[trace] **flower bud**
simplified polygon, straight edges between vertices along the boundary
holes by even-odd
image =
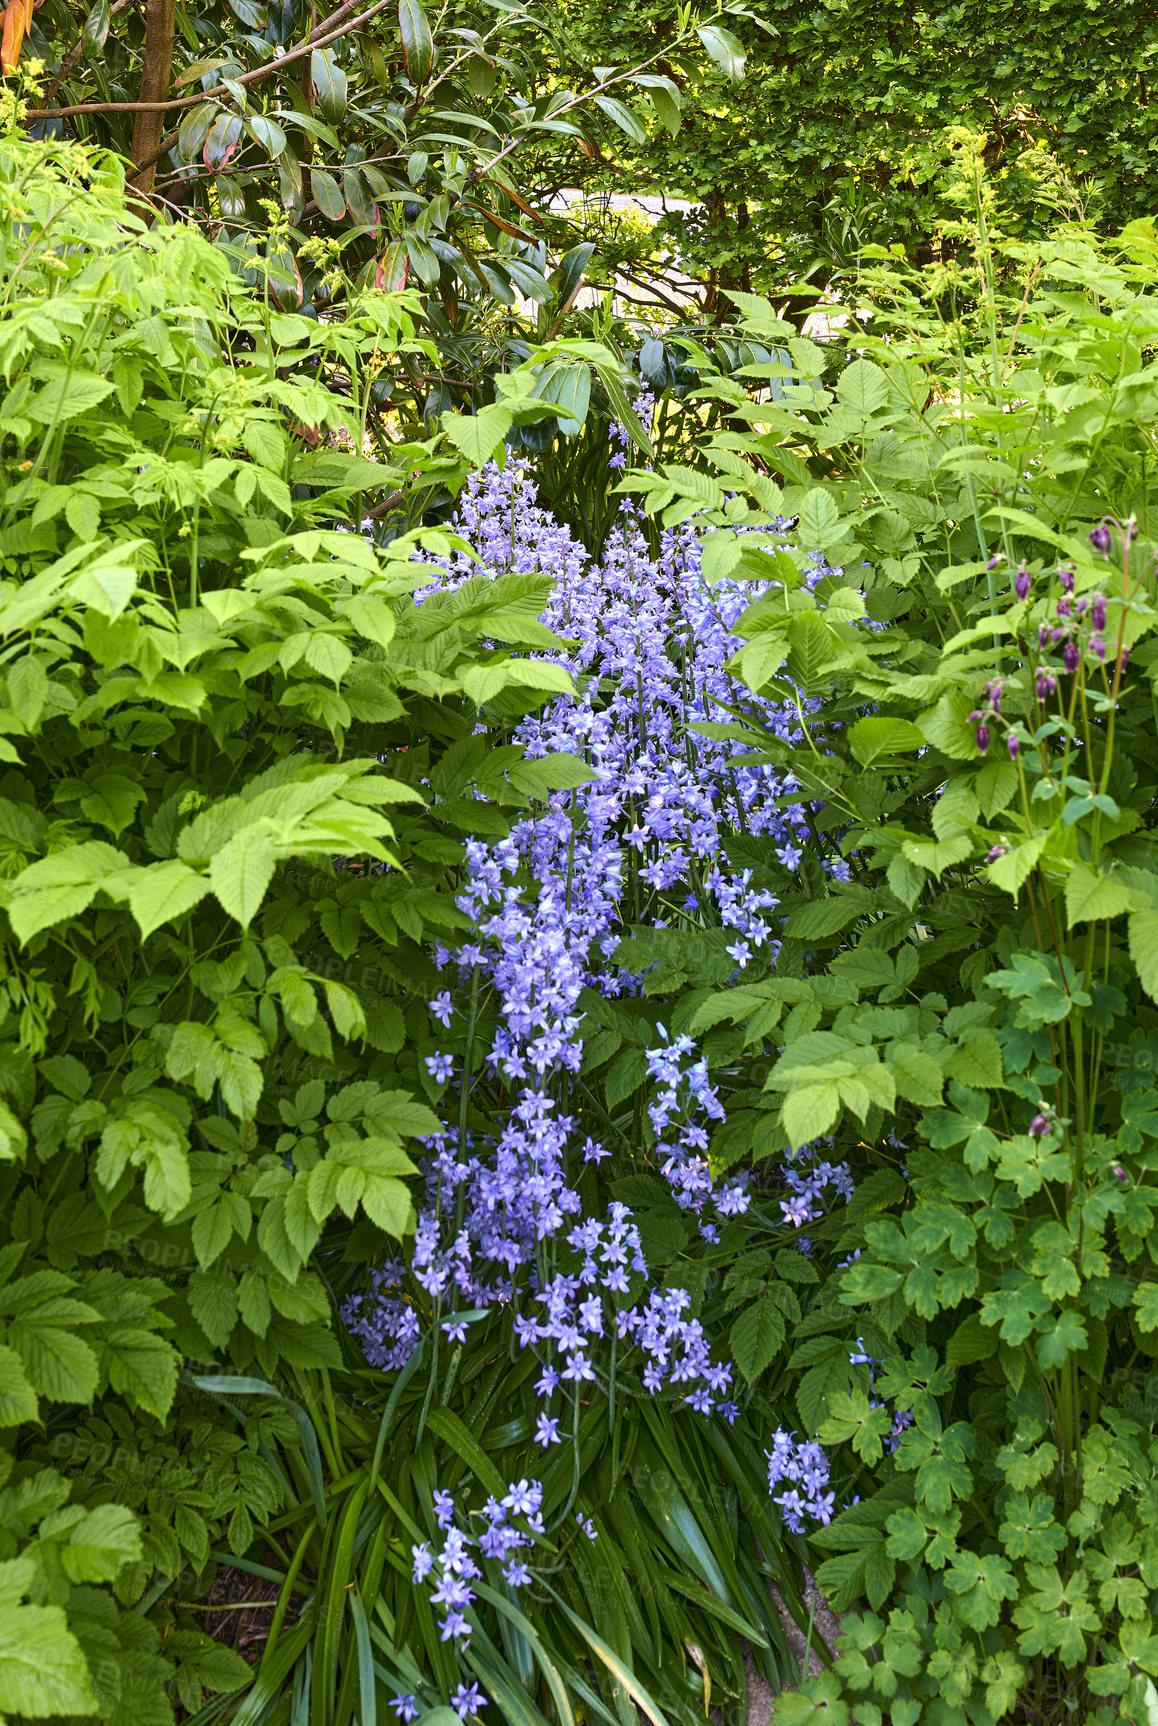
[[[1075,642],[1069,640],[1063,650],[1063,661],[1066,671],[1072,674],[1077,670],[1081,662],[1081,650]]]
[[[1046,1114],[1039,1112],[1032,1120],[1028,1129],[1030,1137],[1043,1137],[1051,1131],[1051,1124]]]
[[[989,571],[995,570],[1001,564],[1002,560],[1001,554],[996,554],[987,561],[986,569]]]
[[[1091,598],[1090,609],[1090,619],[1091,627],[1096,631],[1103,631],[1106,626],[1106,598],[1100,594],[1096,594]]]
[[[1016,760],[1020,752],[1020,741],[1016,734],[1011,732],[1007,738],[1007,747],[1011,759]]]
[[[1128,1173],[1122,1165],[1115,1163],[1112,1167],[1112,1173],[1117,1180],[1125,1182],[1129,1179]]]
[[[1092,635],[1089,644],[1091,650],[1103,665],[1105,663],[1107,649],[1104,639],[1098,635]]]
[[[986,863],[992,863],[1008,852],[1008,847],[1003,844],[999,843],[992,847],[986,855],[985,860]]]
[[[1090,542],[1098,552],[1107,555],[1111,549],[1112,539],[1110,528],[1104,523],[1100,523],[1089,534]]]
[[[990,730],[987,724],[983,722],[977,726],[976,735],[976,742],[978,748],[983,755],[987,750],[990,739]]]
[[[1049,646],[1052,640],[1052,631],[1050,626],[1046,622],[1039,623],[1038,635],[1039,645],[1043,647]]]
[[[1057,687],[1056,677],[1050,672],[1041,668],[1036,675],[1036,692],[1039,700],[1043,701],[1055,692]]]
[[[1058,574],[1063,588],[1067,593],[1073,590],[1075,579],[1075,571],[1072,566],[1064,565],[1059,567]]]
[[[1073,613],[1073,606],[1071,602],[1068,598],[1063,598],[1058,603],[1057,611],[1060,618],[1069,618]]]
[[[1028,571],[1023,565],[1017,572],[1014,585],[1017,598],[1022,601],[1027,600],[1032,584],[1031,577]]]

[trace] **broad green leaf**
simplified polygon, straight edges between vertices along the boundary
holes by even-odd
[[[1137,970],[1140,983],[1152,1000],[1158,1001],[1158,911],[1152,910],[1135,911],[1129,919],[1128,934],[1130,954]]]
[[[277,860],[276,852],[269,831],[269,823],[261,821],[240,829],[210,861],[210,880],[214,893],[226,912],[247,929],[257,913],[272,879]]]
[[[1048,834],[1040,833],[1004,853],[988,866],[988,874],[995,885],[1016,897],[1022,885],[1036,866],[1048,840]]]
[[[925,735],[909,721],[899,718],[875,716],[858,719],[849,730],[849,742],[853,755],[865,768],[881,757],[918,750],[926,746]]]
[[[70,1630],[64,1611],[60,1607],[7,1604],[0,1615],[0,1714],[28,1716],[35,1719],[63,1715],[97,1715],[99,1711],[82,1648]]]
[[[128,894],[129,908],[138,924],[143,940],[163,924],[173,921],[193,908],[210,890],[210,880],[178,860],[171,860],[136,870]]]
[[[777,1302],[767,1297],[754,1303],[739,1315],[732,1325],[729,1337],[730,1353],[749,1384],[753,1383],[768,1366],[785,1340],[786,1330],[785,1315]]]
[[[429,78],[433,62],[434,46],[431,30],[421,0],[399,0],[399,26],[406,74],[415,88],[420,88]]]
[[[13,1426],[36,1421],[38,1417],[38,1400],[34,1389],[27,1376],[21,1357],[11,1348],[0,1344],[0,1427]]]
[[[128,867],[128,857],[106,843],[94,841],[58,851],[23,870],[11,883],[12,896],[8,905],[8,916],[17,939],[24,944],[35,934],[85,910],[99,890]]]
[[[1073,928],[1078,923],[1112,918],[1138,908],[1140,896],[1124,883],[1079,861],[1073,864],[1065,888],[1068,928]]]
[[[713,61],[732,82],[739,82],[743,79],[746,56],[743,46],[733,34],[721,26],[713,24],[697,25],[697,33],[705,49]]]
[[[348,90],[346,72],[338,63],[333,48],[314,49],[310,57],[310,74],[318,102],[327,121],[335,125],[345,115],[348,99]]]
[[[499,404],[492,404],[482,408],[476,415],[446,414],[442,422],[443,428],[453,443],[477,469],[483,467],[501,444],[513,424],[513,410]]]
[[[842,371],[836,385],[835,393],[839,402],[864,420],[886,406],[889,399],[889,386],[885,373],[876,365],[866,359],[856,359]]]
[[[808,491],[800,504],[796,535],[801,548],[806,551],[824,550],[849,534],[848,526],[842,523],[837,505],[830,492],[821,486]]]
[[[841,1088],[836,1078],[803,1085],[789,1092],[784,1101],[782,1109],[783,1124],[791,1145],[794,1150],[828,1133],[837,1119],[841,1102]]]

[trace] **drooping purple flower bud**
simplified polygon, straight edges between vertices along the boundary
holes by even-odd
[[[1022,601],[1027,600],[1032,584],[1031,576],[1023,564],[1017,573],[1014,585],[1017,598]]]
[[[1039,700],[1043,701],[1055,692],[1057,687],[1056,677],[1050,672],[1044,669],[1039,669],[1036,676],[1036,692]]]
[[[1127,543],[1131,543],[1138,537],[1139,529],[1135,520],[1132,515],[1126,525],[1126,535]]]
[[[1117,1180],[1124,1182],[1129,1179],[1128,1173],[1122,1165],[1115,1163],[1112,1167],[1112,1173]]]
[[[1063,597],[1058,603],[1058,616],[1062,618],[1069,618],[1073,612],[1073,607],[1071,601],[1067,598]]]
[[[1107,650],[1104,638],[1099,635],[1091,636],[1089,644],[1092,651],[1099,660],[1104,664]]]
[[[1110,529],[1105,523],[1101,523],[1092,530],[1089,535],[1090,542],[1096,550],[1105,555],[1109,553],[1112,543],[1112,538]]]
[[[986,863],[993,863],[1008,851],[1008,847],[1004,844],[998,843],[993,846],[986,855],[985,860]]]
[[[1046,1113],[1040,1112],[1032,1120],[1028,1129],[1030,1137],[1043,1137],[1052,1130],[1050,1121]]]
[[[1091,627],[1096,631],[1103,631],[1106,626],[1107,611],[1105,597],[1099,593],[1092,596],[1090,607],[1090,619]]]
[[[1001,553],[991,556],[985,568],[989,571],[996,569],[1002,561]]]
[[[1075,580],[1075,571],[1073,567],[1068,565],[1061,565],[1058,570],[1059,578],[1064,589],[1067,593],[1072,592]]]
[[[1081,650],[1075,642],[1069,640],[1063,650],[1063,661],[1066,671],[1072,674],[1077,670],[1081,662]]]
[[[985,692],[994,713],[999,714],[1001,710],[1001,702],[1003,691],[1003,682],[999,679],[995,679],[986,685]]]
[[[1020,741],[1016,734],[1011,732],[1007,738],[1007,747],[1011,759],[1016,760],[1020,752]]]
[[[968,717],[968,722],[975,724],[981,720],[983,716],[981,708],[972,712]]]
[[[1050,645],[1052,638],[1052,631],[1050,627],[1047,623],[1043,622],[1039,624],[1038,635],[1039,645],[1043,647]]]
[[[983,722],[977,726],[976,735],[976,742],[978,748],[983,755],[987,750],[990,739],[990,730],[988,725]]]
[[[1090,603],[1090,596],[1083,595],[1078,598],[1075,603],[1077,613],[1079,617],[1084,615]]]

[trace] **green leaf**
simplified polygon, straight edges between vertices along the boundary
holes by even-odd
[[[1139,1331],[1149,1333],[1158,1329],[1158,1283],[1146,1282],[1135,1290],[1133,1301]]]
[[[333,125],[341,120],[346,110],[348,98],[347,73],[338,65],[333,48],[314,49],[310,57],[310,72],[318,102],[326,119]]]
[[[1129,917],[1128,934],[1130,954],[1136,968],[1140,983],[1152,1000],[1158,1001],[1158,911],[1153,910],[1136,911]]]
[[[729,1340],[730,1353],[746,1379],[751,1384],[764,1372],[785,1340],[786,1322],[782,1309],[773,1298],[766,1296],[749,1307],[737,1317],[731,1328]]]
[[[647,144],[647,131],[637,115],[621,101],[616,98],[603,94],[594,96],[594,103],[635,144],[642,145]]]
[[[173,921],[194,907],[210,890],[210,880],[180,861],[172,860],[136,870],[128,895],[129,907],[140,928],[142,940],[165,923]]]
[[[801,548],[808,551],[822,550],[847,536],[849,530],[840,520],[839,510],[830,491],[822,487],[815,487],[806,494],[800,504],[796,535]]]
[[[58,851],[22,871],[11,883],[12,897],[8,906],[8,916],[17,939],[24,944],[35,934],[87,909],[99,889],[128,866],[128,857],[106,843],[94,841]]]
[[[247,928],[257,914],[274,874],[277,858],[267,822],[259,821],[241,829],[211,858],[209,874],[213,892],[226,912]]]
[[[743,46],[733,34],[719,25],[708,24],[697,26],[697,33],[705,49],[713,61],[732,82],[739,82],[743,79],[746,56]]]
[[[852,753],[862,766],[867,767],[881,757],[924,748],[926,740],[923,733],[908,720],[877,716],[860,718],[849,730],[849,740]]]
[[[792,1091],[786,1096],[782,1109],[782,1121],[791,1146],[794,1150],[827,1133],[837,1119],[841,1102],[840,1081],[833,1079],[804,1085]]]
[[[36,1394],[25,1372],[21,1357],[11,1348],[0,1344],[0,1427],[13,1426],[36,1421],[38,1417],[38,1402]]]
[[[1067,915],[1067,926],[1071,929],[1080,922],[1109,919],[1136,908],[1138,904],[1138,894],[1122,882],[1079,861],[1073,864],[1065,888]]]
[[[648,89],[648,94],[660,122],[673,138],[679,134],[682,118],[679,102],[667,88],[658,84]]]
[[[502,443],[513,422],[513,411],[499,403],[482,407],[476,415],[447,414],[442,418],[443,429],[455,445],[477,469],[483,467]]]
[[[416,88],[420,88],[428,79],[432,68],[434,47],[431,31],[421,0],[399,0],[399,27],[407,76]]]
[[[100,1711],[91,1687],[87,1664],[80,1645],[69,1629],[64,1611],[59,1608],[8,1603],[0,1614],[0,1714],[39,1717],[65,1715],[96,1715]]]
[[[333,176],[321,169],[310,168],[310,186],[312,195],[323,215],[332,223],[341,219],[345,212],[345,202],[343,194]]]
[[[838,401],[864,420],[886,406],[889,400],[889,387],[886,375],[878,366],[865,359],[857,359],[842,371],[837,382],[835,392]]]
[[[1021,887],[1036,865],[1047,843],[1048,834],[1040,833],[1004,853],[988,866],[989,876],[996,886],[1016,897]]]

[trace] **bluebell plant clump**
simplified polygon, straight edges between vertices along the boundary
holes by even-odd
[[[444,588],[480,573],[547,573],[554,587],[542,620],[565,644],[551,655],[572,674],[576,691],[521,722],[513,735],[529,757],[570,752],[592,769],[593,779],[518,822],[503,840],[468,840],[459,907],[472,924],[464,940],[434,949],[446,983],[430,1003],[434,1049],[424,1060],[446,1118],[464,1123],[426,1141],[425,1196],[408,1265],[397,1259],[374,1273],[372,1291],[349,1300],[344,1315],[373,1366],[398,1370],[428,1326],[440,1342],[460,1342],[479,1314],[498,1305],[511,1312],[516,1346],[538,1354],[536,1441],[546,1451],[568,1438],[584,1386],[634,1374],[644,1394],[674,1396],[701,1416],[735,1420],[731,1363],[717,1358],[684,1288],[656,1287],[631,1210],[608,1195],[593,1210],[585,1174],[611,1175],[621,1148],[589,1129],[574,1086],[584,1058],[584,989],[611,1001],[640,996],[643,981],[614,960],[628,926],[723,930],[735,978],[777,952],[776,896],[728,859],[728,837],[754,834],[785,869],[795,870],[811,842],[803,796],[792,777],[694,729],[697,722],[727,722],[740,696],[765,727],[790,740],[800,722],[795,710],[736,689],[727,670],[738,614],[772,583],[706,582],[691,525],[663,532],[659,557],[650,556],[640,521],[627,504],[599,562],[541,508],[527,474],[512,462],[470,481],[455,526],[480,558],[448,561]],[[710,1134],[725,1110],[694,1040],[659,1027],[645,1055],[651,1162],[708,1245],[751,1204],[750,1171],[714,1172],[708,1154]],[[777,1500],[791,1529],[804,1514],[827,1521],[833,1500],[824,1453],[813,1441],[784,1461],[780,1434],[771,1484],[791,1483]],[[784,1222],[794,1230],[852,1192],[846,1165],[821,1160],[818,1148],[785,1167]],[[484,1000],[489,1024],[484,1073],[503,1099],[486,1136],[466,1126],[464,1060],[445,1051],[477,1035]],[[416,1548],[416,1581],[436,1576],[451,1635],[461,1635],[471,1569],[455,1541],[453,1563]]]

